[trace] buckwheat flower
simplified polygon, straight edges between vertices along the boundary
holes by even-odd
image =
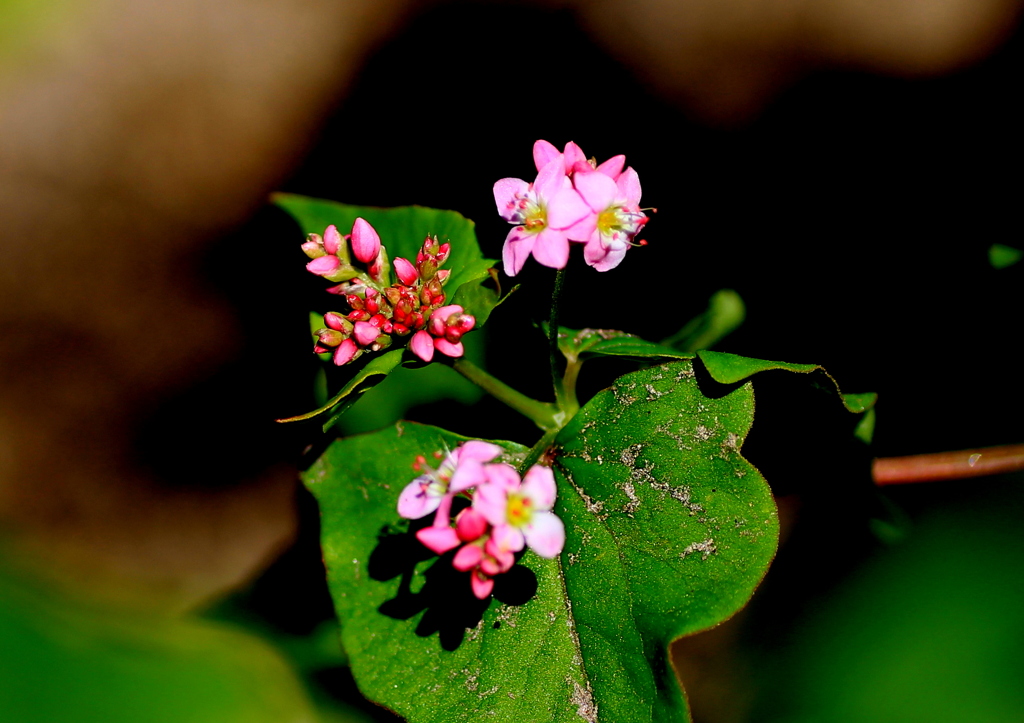
[[[461,341],[463,335],[475,327],[475,317],[465,313],[461,305],[449,305],[435,309],[431,314],[426,328],[415,333],[410,341],[410,348],[414,354],[424,361],[429,362],[433,359],[435,349],[450,357],[457,358],[464,355],[464,347]]]
[[[455,529],[450,527],[450,511],[454,495],[482,483],[486,478],[483,465],[500,455],[502,449],[496,445],[472,439],[448,453],[436,470],[420,464],[424,472],[407,485],[399,496],[398,513],[406,519],[419,519],[433,512],[436,516],[432,525],[417,532],[417,538],[430,549],[440,554],[459,545],[460,539]]]
[[[582,220],[592,212],[574,189],[565,172],[562,157],[554,157],[545,164],[532,184],[518,178],[504,178],[495,183],[493,191],[498,213],[509,222],[517,225],[508,233],[503,250],[504,271],[512,277],[519,272],[531,254],[541,264],[555,268],[563,268],[569,260],[569,241],[565,230]]]
[[[641,189],[637,173],[631,168],[626,168],[616,180],[597,170],[576,173],[573,180],[574,186],[593,213],[568,231],[571,240],[585,242],[584,257],[587,264],[602,272],[615,268],[623,259],[635,236],[647,222],[648,218],[639,208]]]
[[[494,528],[491,538],[501,541],[496,544],[496,551],[517,552],[527,545],[541,557],[553,558],[561,552],[565,539],[564,524],[551,510],[556,496],[556,488],[551,468],[535,465],[530,469],[520,483],[514,469],[506,465],[486,465],[487,481],[477,487],[474,496],[473,507],[481,513]]]

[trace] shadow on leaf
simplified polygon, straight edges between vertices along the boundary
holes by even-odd
[[[416,565],[436,556],[415,538],[415,532],[429,524],[426,520],[414,522],[408,532],[383,531],[369,559],[369,575],[373,580],[386,581],[400,576],[399,588],[395,597],[384,602],[378,609],[381,614],[400,620],[408,620],[423,612],[414,632],[424,638],[436,633],[443,649],[454,652],[466,638],[466,632],[478,626],[491,602],[491,597],[481,601],[472,594],[468,572],[459,572],[451,566],[455,550],[440,556],[421,576],[425,580],[419,590],[412,591]],[[518,563],[512,569],[496,578],[492,597],[502,603],[515,606],[523,605],[536,595],[538,583],[533,571]]]

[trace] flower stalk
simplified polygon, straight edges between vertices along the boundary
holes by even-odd
[[[546,431],[559,430],[564,424],[564,415],[559,414],[559,409],[553,404],[538,401],[519,392],[488,373],[465,358],[458,358],[451,363],[453,369],[506,405],[530,419],[541,429]]]

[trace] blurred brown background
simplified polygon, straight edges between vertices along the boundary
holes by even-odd
[[[248,1],[64,0],[41,10],[25,0],[0,2],[0,523],[8,547],[42,558],[57,579],[100,581],[119,597],[146,598],[174,610],[195,607],[252,577],[291,543],[297,531],[295,465],[305,432],[274,427],[272,418],[304,410],[312,395],[305,312],[314,305],[290,221],[264,206],[267,193],[278,188],[355,203],[451,206],[477,221],[485,252],[497,257],[505,230],[491,208],[490,186],[496,178],[528,174],[532,140],[575,141],[600,159],[624,151],[644,182],[644,201],[661,209],[649,228],[650,247],[632,252],[615,280],[581,268],[571,280],[570,327],[599,322],[659,339],[697,312],[718,287],[736,288],[748,303],[748,324],[721,348],[741,354],[825,364],[848,390],[881,393],[876,454],[893,455],[1021,441],[1021,389],[1011,364],[1014,329],[1003,312],[1020,308],[1020,268],[995,277],[983,254],[989,243],[1019,240],[1019,188],[1005,181],[1020,165],[1021,4],[1012,0],[602,0],[554,3],[429,3],[363,0]],[[491,335],[491,366],[544,396],[544,359],[516,360],[512,341]],[[528,437],[529,425],[467,429],[461,410],[448,405],[416,412],[479,436]],[[654,282],[651,305],[630,304],[630,293]],[[607,303],[609,281],[625,303]],[[535,268],[523,280],[550,284]]]

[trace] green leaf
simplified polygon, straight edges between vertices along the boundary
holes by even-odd
[[[649,341],[628,333],[616,330],[587,328],[580,330],[559,327],[558,344],[560,349],[570,363],[598,356],[620,356],[641,359],[673,359],[692,358],[692,355]]]
[[[738,293],[730,289],[722,289],[711,296],[707,310],[691,320],[678,332],[662,341],[663,344],[685,352],[694,352],[701,349],[708,349],[734,331],[742,324],[745,318],[745,305]]]
[[[555,468],[561,489],[557,510],[567,526],[567,543],[562,558],[566,591],[572,604],[580,651],[597,708],[597,720],[645,723],[688,720],[687,708],[666,656],[670,640],[716,625],[734,614],[749,598],[775,554],[779,525],[773,498],[762,476],[739,452],[753,420],[753,391],[749,382],[718,398],[707,398],[700,392],[691,362],[683,360],[622,376],[613,387],[592,399],[555,440],[562,446]]]
[[[448,558],[434,559],[410,536],[395,509],[399,493],[414,476],[414,457],[458,444],[462,438],[435,428],[410,424],[336,441],[303,477],[321,506],[324,558],[347,652],[361,692],[415,723],[556,722],[665,723],[688,720],[685,702],[668,663],[667,646],[673,638],[717,624],[743,606],[766,570],[777,545],[778,525],[773,499],[761,475],[738,453],[754,415],[750,383],[714,400],[701,395],[690,360],[630,373],[590,401],[557,437],[558,512],[567,526],[567,544],[559,560],[543,560],[527,550],[516,573],[496,578],[495,599],[477,603],[470,593],[468,575],[453,572]],[[502,441],[514,464],[525,456],[524,448]]]
[[[313,708],[295,673],[273,649],[256,638],[225,625],[190,619],[176,619],[138,611],[117,610],[76,602],[0,570],[0,671],[4,671],[0,692],[0,719],[14,723],[183,723],[296,723],[316,720]]]
[[[391,259],[401,257],[414,261],[417,253],[428,235],[451,243],[451,254],[443,267],[452,272],[445,286],[447,298],[451,300],[461,293],[466,311],[476,316],[480,327],[499,300],[493,289],[476,290],[491,278],[489,271],[497,261],[483,257],[475,235],[475,224],[457,212],[416,206],[385,208],[350,205],[292,194],[277,193],[272,195],[272,201],[286,211],[298,222],[304,233],[322,233],[328,225],[335,224],[343,235],[349,232],[356,218],[363,217],[376,229]]]
[[[404,352],[404,348],[387,351],[374,356],[363,366],[354,375],[339,392],[320,408],[304,414],[289,418],[276,420],[280,422],[290,422],[306,420],[328,412],[332,414],[331,418],[325,423],[323,428],[326,432],[349,407],[357,401],[361,395],[381,381],[396,368],[400,365]]]
[[[989,261],[992,267],[996,269],[1003,269],[1014,265],[1024,258],[1024,250],[1019,249],[1001,244],[992,244],[988,251]]]
[[[774,370],[782,370],[804,374],[814,374],[822,379],[814,382],[833,389],[839,396],[844,405],[850,412],[861,413],[871,409],[877,401],[877,393],[841,394],[835,380],[821,366],[813,364],[800,364],[763,360],[726,353],[702,350],[697,354],[712,378],[719,383],[728,384],[737,383],[759,373]]]

